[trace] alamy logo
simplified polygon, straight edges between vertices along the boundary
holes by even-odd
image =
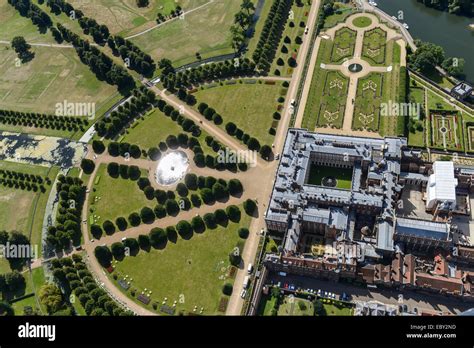
[[[7,241],[5,245],[0,244],[0,258],[14,259],[15,258],[36,259],[38,254],[38,245],[20,244],[11,244]]]
[[[421,115],[421,107],[419,103],[400,103],[392,102],[390,99],[389,102],[380,104],[381,109],[380,112],[382,116],[406,116],[415,117],[419,119]]]
[[[225,147],[225,150],[219,150],[217,160],[218,163],[229,164],[229,163],[234,164],[245,163],[254,168],[257,164],[257,151],[243,150],[235,151]]]
[[[95,103],[81,103],[69,102],[65,100],[61,103],[55,103],[55,116],[82,116],[87,117],[91,119],[95,118],[96,109],[95,107]]]
[[[29,324],[27,321],[25,325],[19,325],[18,330],[18,338],[46,338],[50,341],[55,341],[55,325],[41,325]]]

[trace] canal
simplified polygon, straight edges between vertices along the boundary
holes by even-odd
[[[409,26],[411,35],[416,39],[432,42],[443,47],[447,56],[464,58],[465,62],[464,70],[467,76],[467,80],[474,82],[474,30],[469,29],[469,24],[474,24],[474,18],[468,18],[429,8],[415,0],[375,0],[380,8],[390,15],[398,16],[399,11],[403,12],[404,20]]]

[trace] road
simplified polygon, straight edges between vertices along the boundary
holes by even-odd
[[[274,273],[270,273],[267,279],[267,283],[273,281],[274,283],[281,282],[282,286],[286,283],[293,284],[297,287],[314,289],[316,291],[319,289],[340,295],[344,292],[351,295],[353,301],[379,301],[386,304],[399,305],[399,295],[403,294],[403,304],[406,304],[411,311],[414,308],[438,311],[445,313],[457,314],[467,309],[474,307],[474,303],[461,302],[457,299],[450,298],[445,296],[431,294],[424,292],[417,292],[409,290],[404,290],[400,291],[388,289],[372,289],[364,287],[355,286],[347,283],[324,280],[315,278],[290,275],[282,277]]]
[[[264,183],[261,187],[258,197],[258,203],[259,213],[256,219],[253,219],[250,228],[251,232],[245,246],[242,256],[243,262],[236,276],[234,284],[234,290],[228,304],[226,315],[240,315],[244,301],[240,296],[244,279],[247,274],[247,264],[254,263],[260,239],[259,230],[266,228],[263,213],[266,209],[266,204],[272,192],[274,178],[278,163],[274,161],[268,164],[260,177],[259,182]],[[292,76],[285,103],[283,117],[281,121],[275,137],[274,148],[274,153],[280,153],[283,147],[291,117],[291,108],[290,101],[296,98],[298,87],[303,76],[304,65],[310,45],[310,39],[315,29],[316,20],[320,4],[320,0],[315,0],[312,4],[307,21],[309,30],[300,48],[297,59],[297,65]]]

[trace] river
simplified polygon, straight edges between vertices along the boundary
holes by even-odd
[[[404,20],[409,26],[411,35],[416,38],[426,41],[432,42],[443,47],[447,56],[464,58],[465,62],[464,70],[469,81],[474,82],[474,30],[469,29],[469,24],[474,24],[474,18],[468,18],[463,16],[459,16],[427,7],[415,0],[375,0],[380,8],[390,15],[394,15],[398,17],[398,11],[403,11]]]

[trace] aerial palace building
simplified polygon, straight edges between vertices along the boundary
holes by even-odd
[[[377,138],[367,138],[320,134],[300,129],[289,129],[265,217],[268,231],[276,238],[281,238],[282,242],[278,252],[266,255],[265,264],[270,270],[331,278],[345,277],[362,279],[368,283],[376,283],[376,270],[380,271],[393,263],[399,266],[397,272],[407,272],[409,268],[398,265],[399,260],[407,258],[413,266],[417,263],[411,258],[426,257],[433,262],[435,256],[444,260],[468,264],[474,261],[474,254],[469,233],[463,235],[457,224],[467,221],[470,208],[468,196],[474,172],[472,168],[457,168],[450,161],[430,163],[423,161],[420,151],[413,151],[408,148],[406,139],[393,137]],[[398,285],[406,285],[412,279],[411,286],[416,286],[416,281],[431,279],[427,274],[404,279]],[[466,275],[453,271],[449,274]],[[461,247],[463,256],[458,253]],[[388,283],[393,283],[390,277]]]

